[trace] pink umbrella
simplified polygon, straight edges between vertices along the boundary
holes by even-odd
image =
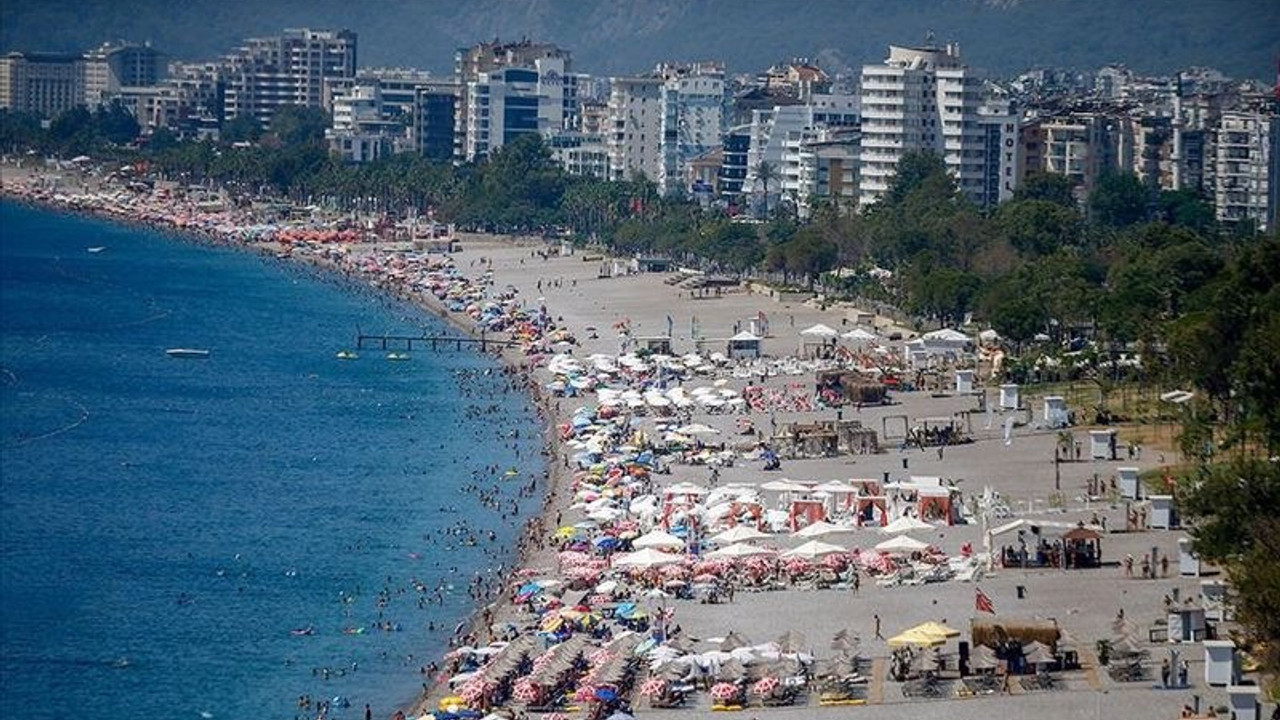
[[[667,686],[667,682],[661,678],[648,678],[640,687],[639,692],[640,696],[655,696],[660,695],[665,692]]]
[[[578,688],[573,697],[576,702],[588,702],[595,699],[596,688],[594,686],[587,684],[581,684]]]
[[[739,694],[739,689],[737,685],[733,683],[723,682],[712,686],[710,690],[710,695],[713,700],[722,701],[727,701],[737,698]]]
[[[780,686],[780,681],[777,677],[767,676],[762,678],[753,685],[752,692],[757,695],[764,696],[768,695]]]
[[[519,679],[514,685],[512,692],[512,697],[518,701],[529,703],[535,703],[540,699],[541,693],[541,688],[528,677]]]

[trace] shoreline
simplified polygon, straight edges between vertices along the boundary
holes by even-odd
[[[318,279],[330,279],[382,295],[385,299],[409,304],[465,336],[478,339],[482,336],[464,314],[452,311],[431,293],[381,285],[378,281],[388,279],[342,267],[340,263],[313,252],[282,252],[285,246],[275,242],[246,242],[224,237],[212,232],[141,217],[131,217],[90,207],[81,207],[14,191],[8,183],[0,182],[0,199],[47,211],[83,216],[169,235],[181,241],[226,248],[276,259],[295,268],[315,271]],[[521,542],[509,553],[510,573],[513,577],[529,568],[532,553],[530,542],[554,517],[559,501],[565,478],[565,469],[553,460],[560,453],[555,400],[544,392],[533,376],[536,368],[528,365],[516,347],[499,348],[492,350],[472,350],[496,362],[507,372],[522,378],[521,388],[539,418],[541,468],[531,468],[531,477],[536,478],[539,470],[544,473],[541,481],[543,502],[522,521]],[[504,606],[515,608],[509,597],[507,580],[499,578],[500,593],[496,599],[476,602],[453,635],[456,640],[478,633],[486,613],[497,614]],[[438,698],[443,674],[426,680],[427,689],[418,691],[415,699],[399,709],[413,717],[429,712]],[[426,655],[442,667],[449,648],[428,650]],[[494,241],[514,246],[533,244],[510,236],[492,236]],[[34,176],[41,173],[24,168]]]

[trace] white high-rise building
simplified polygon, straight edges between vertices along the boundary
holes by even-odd
[[[910,151],[929,151],[941,156],[961,191],[978,203],[989,203],[988,181],[993,174],[1005,174],[991,163],[1001,163],[1005,155],[989,145],[991,121],[980,110],[983,101],[981,80],[960,62],[959,47],[949,43],[945,48],[912,48],[891,46],[884,64],[864,66],[861,77],[862,144],[860,170],[860,194],[862,205],[876,202],[888,189],[902,155]],[[1016,157],[1016,131],[1010,138],[1009,152]],[[1006,121],[998,115],[1002,139]],[[1010,182],[1016,181],[1016,172],[1010,171]]]
[[[668,67],[662,91],[661,167],[657,179],[662,194],[670,194],[685,189],[687,163],[691,160],[721,146],[724,116],[723,109],[725,94],[723,68],[709,63],[701,63],[690,66]]]
[[[253,116],[265,125],[279,108],[288,105],[323,107],[325,85],[328,80],[355,77],[357,35],[351,31],[318,31],[307,29],[290,29],[277,36],[247,40],[244,46],[224,60],[222,76],[225,82],[224,108],[226,117]]]
[[[856,128],[858,124],[858,97],[851,95],[812,95],[805,105],[780,105],[768,110],[755,110],[752,114],[746,173],[743,190],[755,197],[757,205],[764,207],[764,193],[768,193],[768,207],[776,207],[779,200],[786,198],[803,217],[809,197],[820,195],[818,158],[813,143],[828,143],[836,139],[835,131]],[[763,162],[773,167],[774,176],[766,188],[758,173]],[[837,154],[836,146],[828,146],[826,154]],[[847,193],[853,182],[841,186],[841,193]],[[857,162],[842,162],[847,167],[853,167]]]
[[[464,158],[468,161],[480,160],[521,134],[554,134],[566,128],[566,95],[576,96],[576,76],[565,73],[565,60],[559,56],[534,59],[532,67],[505,67],[480,74],[478,80],[468,83],[464,109],[465,131]]]
[[[640,175],[656,182],[661,171],[661,150],[663,79],[650,77],[612,77],[608,109],[609,118],[606,143],[609,156],[609,180],[624,181]]]
[[[1256,222],[1259,231],[1266,232],[1276,227],[1277,215],[1280,210],[1280,117],[1268,112],[1230,111],[1221,114],[1214,145],[1214,197],[1217,219],[1225,223]]]

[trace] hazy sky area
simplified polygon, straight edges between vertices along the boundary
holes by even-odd
[[[1089,68],[1119,61],[1140,72],[1162,73],[1194,65],[1211,65],[1231,75],[1274,82],[1280,49],[1280,0],[589,0],[3,0],[0,4],[0,49],[80,51],[112,38],[150,42],[177,59],[212,59],[230,50],[244,37],[276,33],[284,27],[349,28],[359,33],[359,65],[413,66],[448,73],[455,49],[481,40],[530,38],[554,42],[574,52],[576,70],[600,75],[634,73],[663,60],[723,59],[732,72],[751,72],[791,57],[811,56],[833,71],[883,59],[885,45],[917,43],[932,29],[939,41],[958,41],[970,65],[1003,75],[1038,66]]]

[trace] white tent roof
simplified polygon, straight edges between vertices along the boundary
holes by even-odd
[[[651,548],[647,548],[635,552],[622,555],[616,558],[614,565],[621,567],[635,567],[646,568],[679,563],[683,560],[683,556],[667,553]]]
[[[818,323],[799,332],[801,335],[815,337],[825,337],[830,338],[838,335],[838,331],[822,323]]]
[[[632,546],[638,549],[653,548],[683,549],[685,546],[685,541],[660,529],[655,529],[636,539],[632,542]]]
[[[834,554],[847,552],[846,548],[816,540],[811,540],[799,546],[782,554],[782,559],[797,558],[812,560]]]
[[[759,486],[761,490],[780,492],[811,492],[812,488],[808,485],[802,484],[795,481],[783,478],[779,480],[767,482]]]
[[[736,342],[759,341],[761,338],[748,331],[742,331],[731,337],[730,340]]]
[[[838,480],[832,480],[816,486],[813,490],[818,491],[836,494],[843,493],[857,493],[859,489],[851,485]]]
[[[837,534],[853,532],[857,529],[850,526],[835,525],[824,520],[822,520],[809,525],[793,534],[794,537],[809,538],[814,538]]]
[[[903,516],[897,518],[884,527],[880,528],[880,531],[885,534],[897,534],[918,531],[932,530],[935,527],[928,523],[909,516]]]
[[[708,492],[706,488],[687,482],[682,482],[664,488],[659,491],[661,493],[695,495],[704,495]]]
[[[714,535],[710,539],[717,543],[738,543],[755,540],[768,539],[770,535],[745,525],[739,525]]]
[[[927,548],[928,544],[905,535],[899,535],[884,541],[875,546],[876,551],[891,552],[914,552],[921,551]]]

